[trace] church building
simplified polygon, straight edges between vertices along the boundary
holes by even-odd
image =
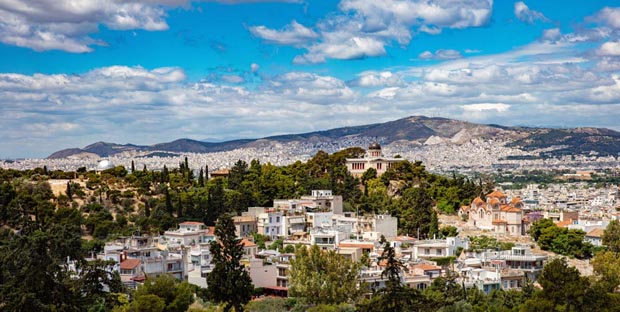
[[[520,199],[516,197],[507,202],[507,196],[497,189],[486,196],[486,202],[479,197],[475,198],[472,202],[470,206],[462,206],[459,213],[467,216],[468,224],[482,230],[489,230],[496,234],[511,236],[517,236],[524,235],[523,218],[523,203]]]

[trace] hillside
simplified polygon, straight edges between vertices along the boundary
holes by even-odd
[[[330,142],[352,138],[375,138],[385,144],[400,141],[431,145],[441,143],[462,144],[473,139],[483,139],[498,138],[508,142],[508,146],[515,147],[528,151],[556,147],[540,156],[547,157],[563,155],[592,154],[604,156],[620,154],[620,133],[609,129],[586,128],[563,129],[511,127],[496,125],[485,125],[444,118],[435,118],[420,116],[413,116],[394,121],[305,133],[273,136],[257,139],[243,139],[221,142],[205,142],[188,139],[180,139],[170,142],[146,146],[98,142],[82,148],[70,148],[53,153],[47,158],[63,158],[82,153],[90,153],[105,157],[128,151],[149,151],[205,153],[226,151],[241,148],[249,148],[274,143],[298,142],[313,143]]]

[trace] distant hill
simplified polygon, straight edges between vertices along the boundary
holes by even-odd
[[[186,152],[197,153],[219,152],[242,148],[262,146],[266,144],[292,142],[296,141],[318,143],[358,137],[381,138],[382,143],[387,144],[398,141],[406,141],[419,144],[436,144],[445,142],[461,144],[475,138],[484,139],[497,138],[509,141],[509,145],[528,151],[555,146],[563,146],[540,156],[547,157],[568,154],[582,154],[617,155],[620,151],[620,132],[598,128],[583,128],[565,129],[510,127],[498,125],[485,125],[444,118],[433,118],[421,116],[413,116],[393,121],[359,126],[345,127],[328,130],[297,134],[280,135],[257,139],[243,139],[221,142],[206,142],[188,139],[179,139],[171,142],[145,146],[98,142],[82,148],[70,148],[53,153],[47,158],[63,158],[82,153],[92,153],[104,157],[127,151],[156,151],[180,153]]]

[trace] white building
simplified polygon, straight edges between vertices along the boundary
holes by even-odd
[[[377,171],[377,175],[380,176],[394,165],[396,163],[405,160],[401,158],[389,158],[384,156],[381,150],[381,146],[377,143],[373,143],[368,148],[368,150],[364,158],[346,158],[346,165],[349,173],[354,176],[361,177],[366,170],[373,168]]]
[[[270,236],[274,240],[281,236],[285,236],[284,229],[284,225],[283,212],[272,210],[265,210],[265,212],[258,214],[257,223],[257,227],[258,233],[263,235]]]
[[[414,258],[418,259],[419,258],[428,260],[434,258],[440,258],[452,256],[456,256],[456,251],[459,247],[465,250],[469,248],[469,240],[465,238],[455,237],[449,237],[445,239],[436,239],[415,241],[413,248]]]

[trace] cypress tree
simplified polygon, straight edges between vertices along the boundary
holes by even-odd
[[[173,212],[173,208],[170,196],[168,187],[166,187],[165,190],[165,202],[166,210],[171,216]]]
[[[67,183],[66,190],[66,194],[70,201],[71,199],[72,201],[72,195],[73,195],[71,183],[69,180]]]
[[[202,168],[201,167],[199,174],[198,180],[198,184],[200,187],[204,187],[204,173]]]
[[[248,273],[240,263],[243,253],[243,245],[240,239],[236,237],[234,224],[230,215],[226,214],[222,214],[218,220],[215,229],[215,234],[218,239],[217,241],[212,241],[210,245],[210,251],[213,256],[214,269],[207,277],[207,282],[208,286],[207,291],[208,297],[212,300],[219,303],[224,303],[224,311],[229,311],[233,308],[238,312],[244,311],[244,306],[251,298],[254,286]]]

